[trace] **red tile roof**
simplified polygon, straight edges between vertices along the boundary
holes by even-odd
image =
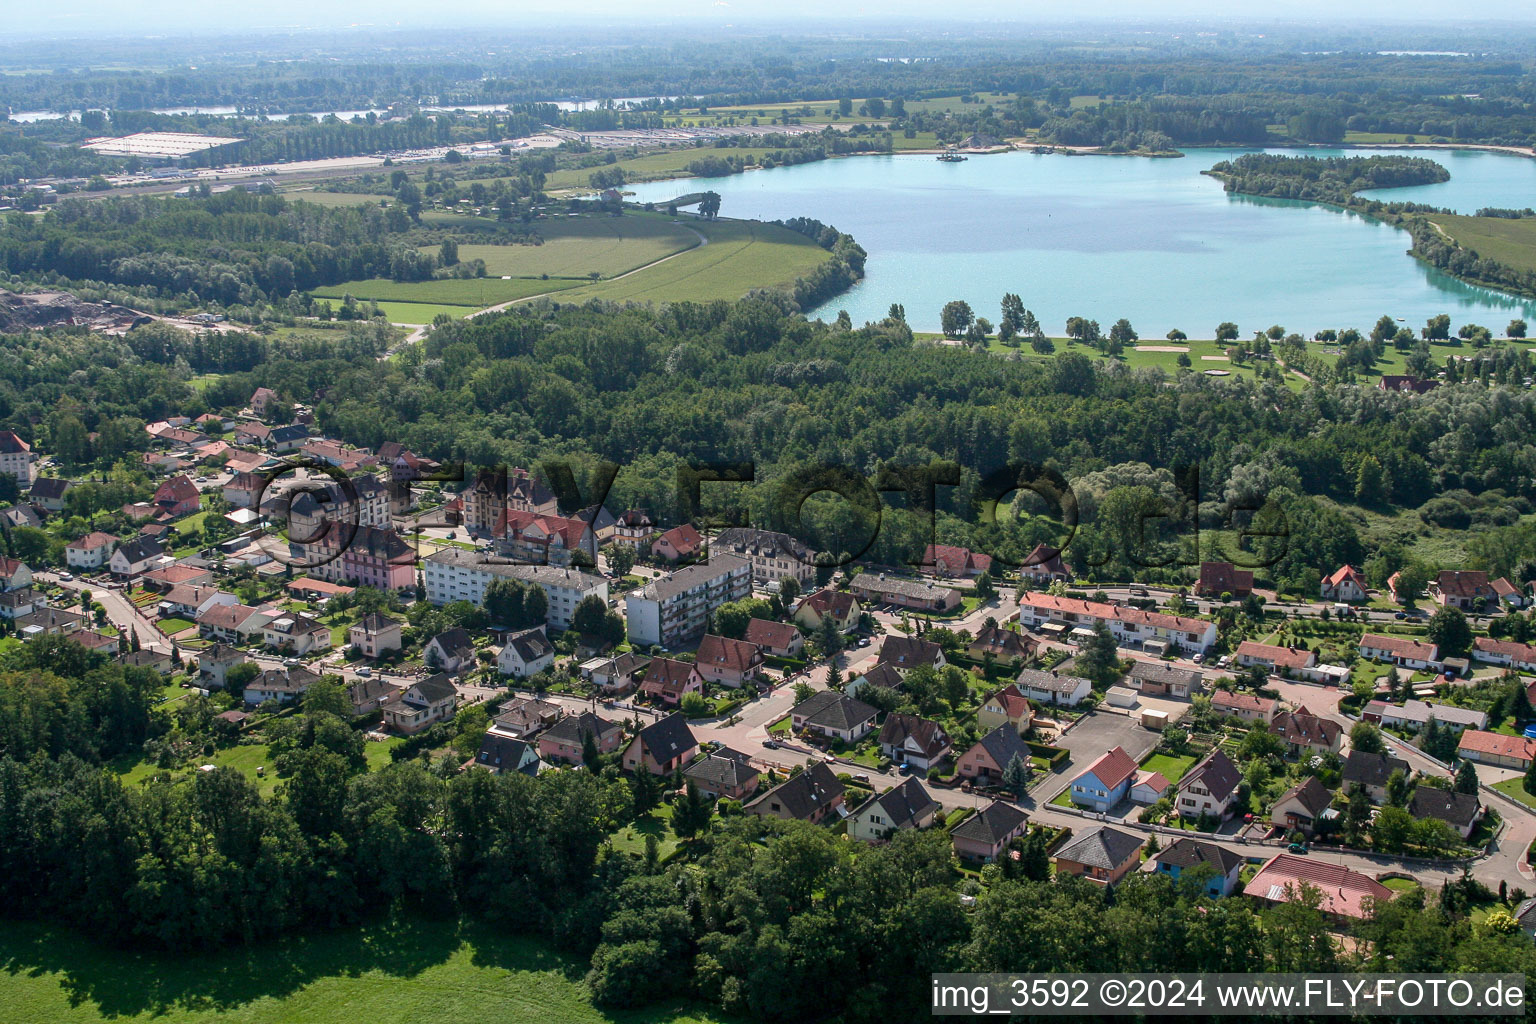
[[[1248,693],[1219,690],[1212,695],[1212,704],[1216,707],[1267,713],[1273,710],[1277,705],[1275,700]]]
[[[781,649],[787,648],[799,634],[798,629],[791,624],[756,618],[751,618],[744,634],[744,638],[748,643],[770,648]]]
[[[1363,649],[1367,648],[1385,651],[1395,657],[1431,661],[1437,660],[1437,645],[1412,638],[1377,634],[1364,634],[1358,646]]]
[[[1201,635],[1212,625],[1208,621],[1109,603],[1095,602],[1040,593],[1025,593],[1020,600],[1020,605],[1048,612],[1073,613],[1098,619],[1131,623]]]
[[[1385,901],[1393,897],[1390,889],[1366,875],[1343,866],[1310,857],[1280,853],[1267,862],[1245,886],[1244,892],[1259,899],[1275,902],[1287,902],[1299,896],[1303,887],[1310,886],[1318,891],[1322,900],[1320,909],[1325,912],[1358,919],[1367,916],[1366,902],[1370,899]]]
[[[1536,755],[1536,741],[1482,730],[1469,729],[1462,732],[1458,749],[1476,753],[1523,760],[1529,760]]]
[[[1083,774],[1092,773],[1107,789],[1112,789],[1137,773],[1137,764],[1122,747],[1116,746],[1102,755],[1089,766]]]
[[[709,634],[702,639],[696,655],[695,664],[702,666],[710,666],[739,674],[748,672],[761,661],[761,651],[756,643]]]
[[[1313,652],[1302,649],[1263,644],[1255,641],[1242,641],[1235,652],[1238,657],[1246,656],[1271,663],[1276,667],[1293,668],[1302,668],[1310,666],[1315,658]]]

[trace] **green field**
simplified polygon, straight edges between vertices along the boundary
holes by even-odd
[[[1195,763],[1195,758],[1191,756],[1176,756],[1160,754],[1153,754],[1139,765],[1144,770],[1159,773],[1171,783],[1177,783],[1183,776]]]
[[[386,279],[357,280],[321,288],[312,293],[316,298],[329,299],[335,304],[349,294],[356,299],[390,303],[399,302],[480,308],[571,286],[569,281],[543,281],[536,277],[503,280],[499,277],[401,282]]]
[[[389,200],[387,196],[368,194],[303,190],[283,193],[284,198],[290,201],[302,201],[330,207],[375,204]]]
[[[780,148],[749,147],[718,149],[703,147],[686,147],[655,152],[595,167],[561,169],[547,175],[546,190],[590,188],[591,173],[615,167],[622,168],[628,181],[647,181],[686,176],[687,165],[702,158],[712,156],[723,157],[733,155],[739,158],[749,157],[756,161]]]
[[[1436,214],[1427,218],[1464,248],[1475,250],[1480,256],[1522,271],[1536,272],[1536,218],[1509,219],[1503,218]],[[1503,324],[1493,325],[1486,325],[1502,335]]]
[[[628,216],[616,218],[582,217],[538,223],[538,230],[545,240],[542,245],[499,245],[461,244],[458,251],[461,262],[484,259],[489,276],[535,279],[544,291],[551,282],[536,280],[546,273],[551,278],[585,279],[594,271],[606,278],[633,270],[699,244],[699,236],[685,225],[672,223],[669,219]],[[425,247],[423,252],[435,252],[437,247]]]
[[[124,951],[93,944],[77,934],[33,924],[7,924],[0,931],[0,1004],[8,1024],[291,1024],[351,1024],[363,1019],[373,1024],[525,1024],[710,1024],[724,1019],[679,1001],[641,1011],[609,1014],[592,1007],[581,978],[585,965],[531,938],[446,922],[409,922],[287,938],[282,943],[186,956]]]
[[[827,253],[804,236],[773,225],[740,221],[696,221],[692,225],[709,238],[709,245],[692,248],[662,263],[623,278],[580,286],[558,296],[561,301],[584,301],[590,298],[618,301],[735,301],[752,289],[787,286],[829,258]]]

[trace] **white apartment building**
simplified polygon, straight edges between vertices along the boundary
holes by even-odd
[[[708,562],[687,567],[651,583],[626,597],[627,632],[632,643],[669,645],[704,634],[710,614],[722,604],[750,596],[753,571],[752,563],[734,555],[712,555]]]
[[[467,600],[477,605],[482,604],[486,587],[496,578],[510,578],[542,586],[548,601],[546,625],[562,631],[569,627],[577,605],[587,596],[596,595],[606,603],[608,599],[608,583],[603,578],[573,569],[548,566],[511,564],[489,560],[485,553],[453,548],[443,548],[423,560],[423,578],[427,601],[439,606],[458,600]]]

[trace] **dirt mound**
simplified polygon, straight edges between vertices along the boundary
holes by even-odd
[[[85,326],[95,330],[124,329],[149,321],[148,317],[134,310],[110,303],[86,302],[67,292],[16,293],[0,289],[0,332],[15,332],[59,326]]]

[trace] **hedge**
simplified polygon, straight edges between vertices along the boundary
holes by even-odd
[[[1053,770],[1059,768],[1070,759],[1070,751],[1064,748],[1060,748],[1032,741],[1026,740],[1027,745],[1031,753],[1046,760]]]

